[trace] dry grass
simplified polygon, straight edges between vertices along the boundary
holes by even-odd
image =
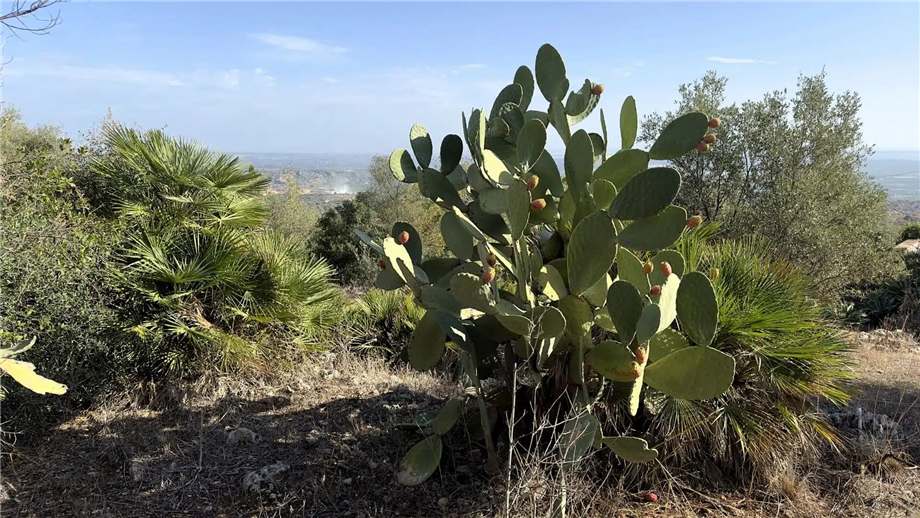
[[[509,450],[506,444],[499,444],[511,469],[496,477],[486,475],[481,444],[460,426],[447,438],[442,469],[423,485],[408,489],[395,483],[396,464],[408,447],[421,437],[415,424],[416,415],[436,412],[442,401],[457,392],[457,385],[445,379],[396,367],[376,358],[348,353],[315,355],[288,372],[267,374],[249,379],[221,377],[173,393],[175,402],[161,406],[139,405],[128,396],[77,416],[34,442],[4,449],[0,503],[3,516],[427,516],[485,516],[542,517],[565,496],[570,516],[841,516],[870,517],[920,516],[915,500],[920,494],[920,473],[911,467],[918,461],[920,426],[920,351],[878,345],[857,350],[859,370],[854,405],[898,420],[903,433],[897,437],[848,436],[850,451],[844,456],[829,454],[817,463],[805,457],[781,461],[767,484],[720,487],[702,475],[664,472],[661,482],[645,487],[603,449],[564,473],[559,468],[554,427],[540,423],[533,441]],[[291,467],[274,488],[258,494],[245,494],[240,485],[246,472],[280,461]],[[258,435],[254,443],[228,444],[229,435],[243,426]],[[649,490],[661,497],[656,504],[644,499]]]

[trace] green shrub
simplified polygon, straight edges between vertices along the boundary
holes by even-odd
[[[850,345],[821,316],[821,309],[813,297],[813,281],[788,263],[770,259],[765,244],[755,239],[701,246],[702,253],[698,266],[702,271],[712,271],[719,300],[719,329],[713,346],[732,355],[736,362],[736,374],[731,390],[719,398],[707,401],[684,401],[653,392],[648,395],[649,426],[662,440],[666,466],[711,462],[735,472],[752,468],[762,473],[773,466],[772,461],[785,458],[803,449],[812,450],[822,442],[837,444],[835,432],[814,408],[817,403],[843,404],[849,399],[841,384],[850,377],[847,356]]]
[[[18,389],[12,389],[4,406],[5,416],[17,420],[8,424],[10,428],[38,427],[65,408],[79,408],[100,395],[119,388],[133,369],[127,355],[140,341],[124,329],[124,311],[140,303],[132,291],[115,273],[120,269],[115,252],[126,237],[123,221],[99,217],[87,200],[79,184],[85,157],[53,128],[28,128],[20,120],[17,112],[7,111],[0,115],[0,161],[3,179],[0,183],[0,287],[0,339],[5,347],[22,340],[35,339],[35,345],[19,358],[35,364],[42,374],[68,385],[70,389],[65,396],[51,400]]]
[[[737,104],[726,102],[727,79],[709,71],[701,80],[680,86],[675,111],[650,115],[643,123],[642,139],[650,142],[669,121],[687,111],[702,110],[721,118],[717,144],[710,153],[685,155],[669,161],[669,165],[681,172],[684,180],[678,199],[692,212],[699,212],[709,220],[719,222],[726,237],[760,236],[771,255],[793,263],[816,281],[813,289],[819,295],[834,300],[843,286],[856,282],[883,278],[888,265],[896,260],[890,246],[895,234],[889,220],[885,191],[864,173],[864,165],[872,152],[862,139],[859,96],[852,92],[832,93],[824,73],[801,77],[792,96],[784,90],[769,92],[759,98]]]
[[[920,223],[912,223],[905,226],[901,231],[899,238],[899,242],[907,240],[920,239]]]
[[[847,287],[841,298],[842,311],[837,316],[847,323],[867,329],[886,327],[900,328],[916,334],[920,337],[920,253],[907,253],[902,255],[904,266],[903,271],[898,270],[881,281],[856,283]]]
[[[367,202],[367,194],[361,193],[353,200],[347,200],[328,210],[319,218],[309,238],[311,252],[335,267],[338,281],[344,285],[363,287],[369,286],[378,270],[375,259],[368,252],[355,238],[355,231],[359,230],[369,232],[374,235],[382,235],[377,223],[375,215]]]
[[[251,168],[243,169],[233,157],[213,153],[204,148],[153,131],[142,134],[113,124],[104,130],[104,143],[113,151],[93,161],[93,169],[105,182],[106,204],[116,207],[115,214],[129,226],[129,240],[120,253],[124,265],[123,280],[145,299],[144,308],[132,316],[133,331],[144,339],[147,346],[136,350],[132,361],[148,369],[147,375],[184,374],[209,366],[237,365],[240,360],[256,358],[275,326],[288,326],[297,321],[305,307],[327,299],[335,293],[329,282],[331,270],[323,261],[310,259],[296,240],[263,229],[268,212],[263,196],[268,180]]]

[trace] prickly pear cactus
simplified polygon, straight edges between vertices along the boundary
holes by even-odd
[[[598,108],[604,88],[588,79],[572,92],[561,55],[548,43],[538,50],[534,73],[524,65],[516,71],[513,82],[500,91],[490,110],[474,109],[463,117],[463,138],[449,134],[441,142],[438,168],[433,167],[433,143],[426,129],[417,123],[410,129],[410,150],[397,149],[388,161],[395,179],[417,184],[421,193],[445,210],[439,226],[452,257],[425,257],[419,234],[408,222],[395,222],[391,236],[379,243],[360,233],[359,237],[382,256],[376,287],[411,290],[426,310],[409,345],[409,362],[418,369],[433,368],[448,348],[459,352],[470,394],[475,394],[484,430],[488,430],[491,401],[482,391],[480,380],[492,375],[496,355],[514,368],[521,383],[545,392],[569,393],[570,415],[559,438],[564,461],[576,461],[594,448],[607,447],[626,462],[654,461],[658,453],[640,437],[605,437],[592,409],[600,401],[621,398],[634,416],[647,387],[681,399],[716,398],[730,387],[734,374],[734,358],[711,347],[718,321],[716,298],[711,282],[703,273],[684,271],[685,260],[670,246],[699,222],[673,203],[682,183],[680,173],[668,167],[649,167],[650,159],[665,160],[710,148],[718,122],[699,112],[687,113],[668,124],[648,151],[634,148],[638,121],[635,100],[630,96],[620,105],[620,138],[611,145],[602,109],[599,113],[603,135],[574,128]],[[419,484],[437,470],[443,437],[458,420],[465,402],[452,399],[428,425],[431,434],[409,450],[401,465],[400,483]],[[566,147],[561,167],[545,148],[548,128],[557,132]],[[533,107],[535,85],[549,105],[543,111]],[[484,435],[493,467],[498,464],[488,431]],[[461,165],[464,141],[473,163]]]

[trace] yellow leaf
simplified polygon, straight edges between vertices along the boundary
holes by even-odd
[[[0,369],[12,376],[15,380],[26,388],[38,394],[64,394],[67,390],[66,386],[49,379],[41,376],[35,373],[35,366],[31,363],[10,359],[0,359]]]

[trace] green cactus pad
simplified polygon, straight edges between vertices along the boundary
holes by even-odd
[[[540,178],[540,185],[545,187],[553,196],[560,197],[564,192],[564,188],[562,179],[557,165],[550,153],[543,153],[532,167],[531,172]]]
[[[561,299],[558,303],[558,309],[563,313],[566,323],[566,332],[568,336],[574,339],[579,339],[589,334],[594,320],[592,311],[590,306],[580,298],[575,296],[570,295]]]
[[[653,216],[633,221],[618,236],[619,243],[633,250],[660,250],[671,246],[680,236],[686,226],[687,214],[685,209],[672,205]]]
[[[592,305],[596,307],[603,307],[606,303],[606,298],[608,290],[612,283],[613,282],[609,275],[605,274],[602,278],[583,293],[583,298]]]
[[[433,368],[438,362],[444,353],[446,337],[436,317],[436,311],[428,310],[417,324],[408,348],[409,361],[413,368],[422,371]]]
[[[616,329],[613,323],[607,310],[606,306],[595,309],[594,315],[594,324],[603,329],[610,332],[616,332]]]
[[[617,195],[617,190],[613,183],[603,179],[596,179],[591,182],[591,190],[595,207],[599,210],[607,210]]]
[[[548,44],[544,44],[538,51],[535,64],[535,68],[536,82],[542,94],[547,101],[561,100],[565,94],[568,87],[564,62],[556,49]]]
[[[569,126],[573,126],[579,123],[589,116],[597,106],[600,100],[600,96],[593,93],[592,90],[594,85],[591,81],[586,79],[581,88],[577,91],[571,92],[566,100],[565,109]]]
[[[648,276],[653,284],[664,284],[666,279],[660,268],[661,262],[666,262],[670,264],[673,273],[679,277],[683,275],[685,267],[685,262],[683,256],[675,250],[661,250],[650,259],[654,266],[653,272]]]
[[[470,308],[490,314],[495,312],[494,302],[491,293],[490,287],[483,284],[478,276],[467,273],[460,273],[451,277],[450,284],[451,292],[463,308]]]
[[[555,100],[550,103],[548,110],[548,118],[550,122],[556,130],[565,145],[568,146],[570,140],[572,136],[570,127],[568,121],[568,117],[565,113],[561,101]]]
[[[596,437],[600,430],[600,425],[596,417],[588,411],[584,410],[566,420],[559,441],[563,461],[567,463],[579,462],[592,448]]]
[[[490,119],[497,117],[499,117],[503,106],[509,103],[518,106],[521,101],[523,93],[523,87],[516,83],[512,83],[507,85],[500,91],[495,100],[490,115]]]
[[[676,276],[673,272],[669,277],[660,282],[661,292],[656,302],[661,309],[661,317],[658,331],[661,331],[671,326],[677,315],[677,303],[676,305],[677,295],[681,282],[680,278]]]
[[[401,232],[406,231],[410,237],[409,241],[404,245],[410,256],[414,264],[419,265],[423,262],[423,245],[420,234],[412,225],[406,222],[395,222],[391,231],[391,236],[395,239],[399,236]]]
[[[565,168],[565,179],[569,186],[569,190],[585,192],[592,178],[593,168],[593,145],[587,132],[583,130],[579,130],[573,135],[566,149],[564,160]]]
[[[453,213],[458,222],[460,223],[475,240],[483,241],[487,241],[488,239],[486,235],[479,227],[457,208],[453,207]]]
[[[392,269],[400,279],[411,287],[415,288],[421,284],[428,284],[427,276],[420,267],[416,268],[406,247],[397,243],[394,239],[389,237],[384,240],[383,245],[385,256],[389,263],[389,269]]]
[[[595,172],[594,177],[600,179],[605,179],[611,182],[620,190],[635,176],[647,169],[649,161],[649,156],[647,152],[638,149],[620,150],[611,156],[601,164]]]
[[[404,149],[397,149],[391,153],[388,162],[391,173],[397,180],[407,183],[413,183],[417,181],[418,171],[409,153]]]
[[[632,96],[628,96],[624,101],[621,107],[620,116],[620,128],[622,149],[626,150],[632,148],[636,139],[638,127],[638,117],[635,100]]]
[[[490,149],[483,150],[483,168],[486,178],[490,180],[494,185],[507,187],[514,178],[503,161]]]
[[[467,132],[467,144],[473,157],[476,162],[481,164],[482,158],[482,153],[485,148],[486,126],[486,118],[481,109],[476,109],[471,112]]]
[[[523,181],[515,179],[511,183],[506,191],[508,208],[506,219],[510,232],[512,240],[517,240],[521,238],[528,225],[530,214],[531,197],[527,186]]]
[[[680,174],[672,168],[659,167],[647,170],[634,176],[621,190],[611,206],[611,213],[613,217],[623,220],[635,220],[650,217],[660,212],[671,204],[680,189],[681,181]]]
[[[636,326],[636,341],[641,344],[648,342],[658,331],[662,316],[661,308],[656,304],[646,304],[643,308]]]
[[[631,342],[635,335],[637,326],[643,310],[643,298],[635,286],[624,280],[614,281],[608,291],[606,307],[617,330],[621,342],[626,343]]]
[[[462,308],[452,294],[442,287],[434,285],[421,286],[419,293],[422,306],[430,310],[436,310],[447,314],[458,315]]]
[[[416,159],[419,164],[420,168],[425,168],[429,167],[432,157],[433,147],[431,138],[426,128],[417,123],[411,127],[409,137],[411,146]]]
[[[379,271],[374,282],[374,287],[379,289],[388,291],[402,288],[405,284],[401,277],[389,266],[383,270]]]
[[[711,344],[715,336],[718,323],[718,306],[714,289],[709,279],[703,274],[699,272],[691,272],[683,277],[676,298],[676,307],[682,330],[686,333],[692,342],[699,346],[707,346]]]
[[[657,360],[645,369],[645,383],[655,389],[678,399],[693,400],[711,399],[719,396],[731,387],[734,375],[735,361],[733,357],[710,347],[692,346],[677,350]]]
[[[590,132],[589,137],[591,138],[594,155],[594,162],[599,163],[606,159],[606,146],[605,142],[603,138],[600,134],[594,132]]]
[[[434,433],[442,436],[447,434],[451,430],[458,420],[462,413],[463,409],[463,399],[457,398],[452,398],[446,402],[439,412],[431,421],[431,428]]]
[[[602,444],[608,447],[619,457],[626,461],[636,463],[644,463],[651,462],[657,459],[658,451],[655,449],[648,448],[648,444],[644,439],[633,437],[623,436],[625,437],[603,437],[601,440]]]
[[[425,271],[430,282],[437,283],[446,275],[462,264],[459,259],[452,257],[437,257],[435,258],[427,258],[421,265],[422,269]]]
[[[520,108],[524,111],[527,111],[531,101],[534,90],[534,77],[529,67],[522,65],[516,70],[513,82],[516,83],[522,87],[522,95],[519,104]]]
[[[439,465],[443,448],[442,441],[439,435],[432,435],[422,440],[410,449],[400,462],[397,480],[400,484],[407,486],[414,486],[420,484],[429,478],[437,469]]]
[[[533,325],[529,318],[525,316],[523,311],[510,302],[502,299],[497,302],[495,317],[506,329],[519,336],[529,336],[532,330]]]
[[[643,264],[638,257],[625,247],[619,247],[617,253],[616,264],[619,278],[630,283],[638,289],[640,293],[647,293],[650,287],[649,277],[643,271]]]
[[[440,201],[453,206],[462,206],[463,202],[453,185],[444,174],[434,169],[426,168],[420,172],[418,179],[419,181],[419,190],[423,195],[436,202]]]
[[[581,220],[573,231],[566,249],[566,258],[568,266],[568,285],[571,292],[575,295],[579,295],[603,278],[614,262],[617,251],[616,231],[608,214],[603,211],[598,211]]]
[[[648,361],[650,363],[654,362],[666,356],[671,353],[689,346],[687,339],[679,332],[673,329],[668,328],[661,331],[654,336],[650,343]]]
[[[553,266],[548,264],[543,266],[534,276],[536,282],[538,287],[547,298],[552,301],[557,301],[568,295],[568,291],[564,279],[558,270]]]
[[[527,164],[528,168],[536,164],[544,150],[546,142],[546,127],[540,120],[532,119],[524,123],[523,127],[517,138],[517,154],[518,162],[522,164]]]
[[[488,236],[494,241],[501,244],[508,244],[511,242],[510,237],[510,232],[502,217],[484,212],[477,202],[469,206],[469,220],[471,221]]]
[[[493,188],[478,191],[478,203],[484,212],[495,215],[499,215],[508,212],[508,199],[506,190],[501,188]]]
[[[533,318],[537,328],[537,339],[560,338],[565,331],[566,321],[562,312],[558,309],[552,306],[539,306],[533,309]]]
[[[454,172],[457,167],[460,163],[462,157],[463,147],[463,141],[458,135],[452,134],[448,134],[442,141],[440,149],[440,171],[446,175]]]
[[[641,367],[630,350],[620,342],[614,341],[603,341],[585,355],[585,361],[595,370],[608,379],[619,382],[634,382],[640,374]]]
[[[448,249],[459,259],[467,259],[472,256],[474,240],[466,226],[462,223],[454,212],[445,212],[442,216],[440,222],[440,230],[445,243]]]
[[[669,160],[677,158],[694,149],[697,144],[702,140],[708,130],[708,116],[699,112],[692,112],[681,116],[671,122],[666,126],[652,146],[649,152],[650,158],[658,160]]]

